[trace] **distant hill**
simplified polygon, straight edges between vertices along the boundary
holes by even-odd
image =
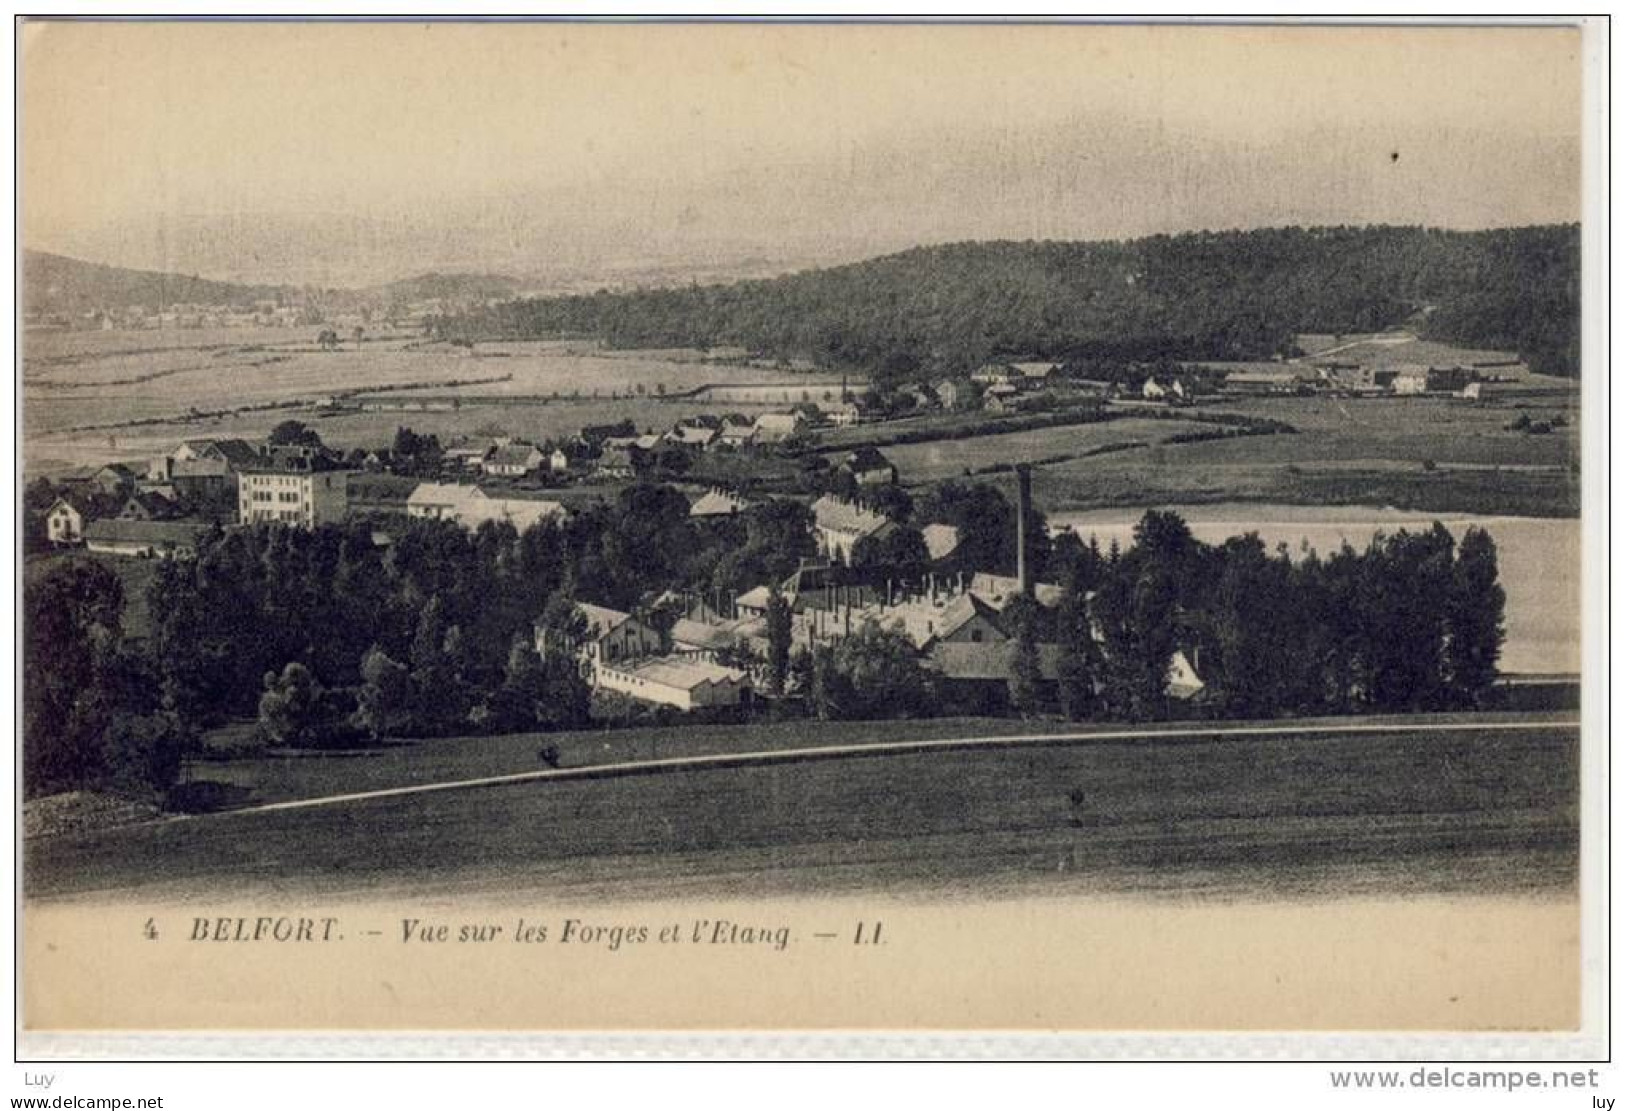
[[[313,305],[324,309],[343,311],[365,306],[382,309],[391,305],[436,300],[458,303],[475,303],[516,296],[524,286],[518,279],[496,274],[429,273],[363,289],[314,289],[284,285],[259,285],[220,281],[172,273],[110,266],[41,251],[23,251],[24,313],[75,316],[100,310],[140,305],[150,312],[176,304],[247,307],[256,302],[270,300],[289,305]]]
[[[1429,338],[1475,347],[1516,350],[1539,372],[1577,375],[1579,344],[1579,227],[1561,225],[1465,232],[1407,227],[1281,228],[1098,242],[977,242],[920,248],[855,264],[754,281],[515,301],[440,320],[441,334],[474,338],[590,334],[622,347],[740,345],[767,355],[810,357],[823,366],[852,366],[895,378],[966,369],[990,358],[1259,359],[1291,352],[1294,333],[1367,333],[1407,323]]]
[[[251,285],[217,281],[171,273],[107,266],[40,251],[25,250],[23,260],[23,304],[25,314],[74,314],[139,305],[151,311],[179,303],[240,306],[252,305],[255,301],[292,298],[298,294],[294,287]]]

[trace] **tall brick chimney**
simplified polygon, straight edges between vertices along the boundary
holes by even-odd
[[[1022,463],[1015,466],[1017,481],[1016,542],[1018,589],[1021,594],[1030,593],[1031,587],[1026,549],[1027,521],[1030,514],[1031,498],[1031,474],[1029,465]]]

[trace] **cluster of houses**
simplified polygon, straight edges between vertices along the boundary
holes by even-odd
[[[443,454],[448,471],[456,474],[510,479],[583,477],[628,478],[648,468],[670,463],[674,456],[694,457],[703,452],[723,452],[784,444],[819,427],[838,427],[858,422],[861,413],[852,401],[823,406],[808,401],[785,411],[765,412],[753,417],[738,413],[698,414],[682,418],[664,432],[628,433],[624,425],[586,426],[573,436],[539,443],[505,437],[453,444]]]
[[[1015,635],[1005,611],[1025,586],[1019,577],[967,571],[929,575],[925,582],[876,586],[834,562],[804,566],[777,587],[790,613],[791,649],[833,646],[872,623],[907,637],[923,666],[960,698],[1001,697],[1011,676]],[[677,598],[680,615],[663,632],[651,618],[593,605],[582,605],[588,628],[586,640],[574,648],[581,673],[593,688],[683,710],[736,705],[761,695],[769,642],[767,612],[774,590],[759,585],[720,608],[697,598]],[[1184,700],[1200,695],[1205,685],[1185,655],[1177,650],[1170,658],[1165,689],[1169,697]],[[1041,677],[1052,681],[1058,674],[1061,645],[1039,642],[1037,654]],[[1027,588],[1041,607],[1060,604],[1061,588],[1038,582]],[[542,655],[560,650],[540,621],[535,628],[535,646]]]
[[[46,537],[54,546],[83,546],[94,553],[153,558],[184,557],[194,553],[198,538],[212,526],[198,511],[198,506],[234,507],[237,524],[277,522],[304,528],[343,521],[349,513],[349,466],[332,451],[305,445],[264,445],[238,439],[190,439],[142,467],[119,462],[63,477],[65,490],[45,512]]]
[[[1301,363],[1205,364],[1211,369],[1224,371],[1218,388],[1226,394],[1278,395],[1332,394],[1340,396],[1450,396],[1479,401],[1497,380],[1478,367],[1413,364],[1376,365],[1350,362],[1324,362],[1313,364]],[[1147,400],[1173,400],[1172,389],[1179,389],[1178,399],[1186,399],[1195,383],[1158,383],[1148,378],[1142,393]]]

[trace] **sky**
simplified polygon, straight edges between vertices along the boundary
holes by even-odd
[[[25,245],[104,262],[246,280],[358,284],[440,269],[593,276],[657,267],[762,261],[795,264],[862,257],[923,243],[992,238],[1112,239],[1160,232],[1300,223],[1405,223],[1470,228],[1575,220],[1580,212],[1580,34],[1560,29],[830,25],[79,23],[25,25],[22,55],[22,221]]]

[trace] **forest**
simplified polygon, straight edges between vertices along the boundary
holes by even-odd
[[[1573,224],[1464,232],[1416,227],[1286,228],[1162,235],[1125,242],[980,242],[924,247],[855,264],[732,284],[516,300],[430,321],[440,338],[472,340],[568,335],[597,337],[614,348],[741,345],[761,357],[811,359],[821,367],[858,367],[885,382],[965,371],[993,358],[1250,360],[1292,353],[1295,333],[1362,333],[1404,324],[1433,339],[1473,347],[1517,351],[1536,372],[1575,377],[1579,368],[1580,229]]]

